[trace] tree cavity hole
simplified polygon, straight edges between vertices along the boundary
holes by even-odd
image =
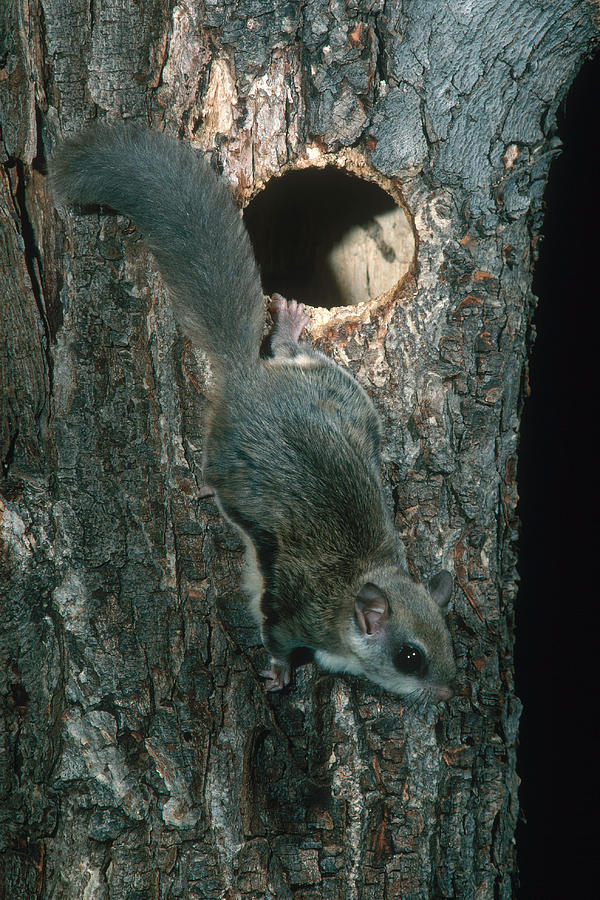
[[[271,294],[277,292],[312,306],[329,308],[354,305],[374,299],[394,288],[410,268],[415,254],[414,231],[406,209],[375,181],[366,180],[330,164],[323,168],[310,168],[292,171],[271,180],[247,205],[244,216],[261,272],[264,293]]]

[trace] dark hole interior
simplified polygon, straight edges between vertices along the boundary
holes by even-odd
[[[277,292],[310,305],[324,307],[345,306],[372,299],[395,285],[409,267],[414,251],[414,237],[404,209],[398,206],[390,195],[373,182],[363,180],[342,170],[330,166],[323,169],[307,169],[288,173],[272,180],[247,206],[244,216],[260,268],[265,294]]]

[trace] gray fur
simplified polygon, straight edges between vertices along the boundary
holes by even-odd
[[[159,133],[130,126],[97,124],[61,145],[53,157],[50,170],[52,188],[59,199],[81,205],[97,204],[108,206],[129,217],[139,228],[157,260],[162,277],[169,290],[176,317],[184,333],[208,352],[216,363],[226,360],[228,365],[255,365],[264,326],[264,307],[260,279],[249,238],[239,212],[232,201],[226,183],[217,176],[207,161],[189,146]]]
[[[384,502],[380,476],[380,422],[370,399],[352,377],[326,357],[294,339],[303,325],[301,308],[281,300],[270,359],[258,358],[264,323],[264,303],[257,269],[243,224],[225,186],[200,156],[172,139],[146,131],[123,127],[96,126],[60,147],[52,163],[51,180],[59,197],[82,204],[106,204],[129,216],[141,230],[156,257],[182,330],[207,352],[220,375],[207,425],[204,475],[223,514],[239,528],[247,542],[247,585],[267,649],[274,655],[273,668],[267,674],[275,690],[288,682],[290,657],[297,648],[309,648],[325,668],[362,674],[397,694],[423,691],[436,700],[448,698],[455,672],[450,639],[440,608],[447,602],[452,585],[449,575],[435,581],[436,600],[408,576],[405,555]],[[366,582],[377,586],[386,605],[385,626],[375,634],[364,634],[355,615],[355,600]],[[423,650],[428,664],[423,677],[403,674],[394,666],[395,651],[406,642]]]

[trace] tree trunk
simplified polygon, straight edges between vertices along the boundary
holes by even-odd
[[[0,367],[0,549],[0,693],[2,704],[0,747],[0,896],[16,898],[402,898],[508,898],[516,881],[513,837],[517,814],[516,738],[520,707],[513,685],[513,607],[516,591],[517,442],[532,331],[531,275],[559,103],[597,37],[594,6],[586,0],[496,0],[492,3],[314,0],[310,3],[97,2],[13,0],[1,9],[5,49],[0,71],[2,129]],[[247,215],[263,271],[281,279],[295,261],[298,299],[325,298],[312,315],[311,338],[352,371],[372,396],[385,425],[385,481],[415,577],[424,579],[444,565],[456,574],[450,623],[463,692],[441,707],[414,708],[356,678],[328,676],[309,665],[298,670],[293,691],[267,696],[258,677],[266,656],[240,590],[241,543],[200,490],[203,420],[210,377],[203,359],[177,332],[153,260],[124,218],[54,209],[44,163],[57,141],[96,117],[147,122],[215,153]]]

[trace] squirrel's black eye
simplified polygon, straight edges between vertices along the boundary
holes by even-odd
[[[402,674],[420,676],[424,675],[426,668],[426,659],[424,653],[418,648],[410,644],[404,644],[395,652],[394,659],[394,663],[396,667]]]

